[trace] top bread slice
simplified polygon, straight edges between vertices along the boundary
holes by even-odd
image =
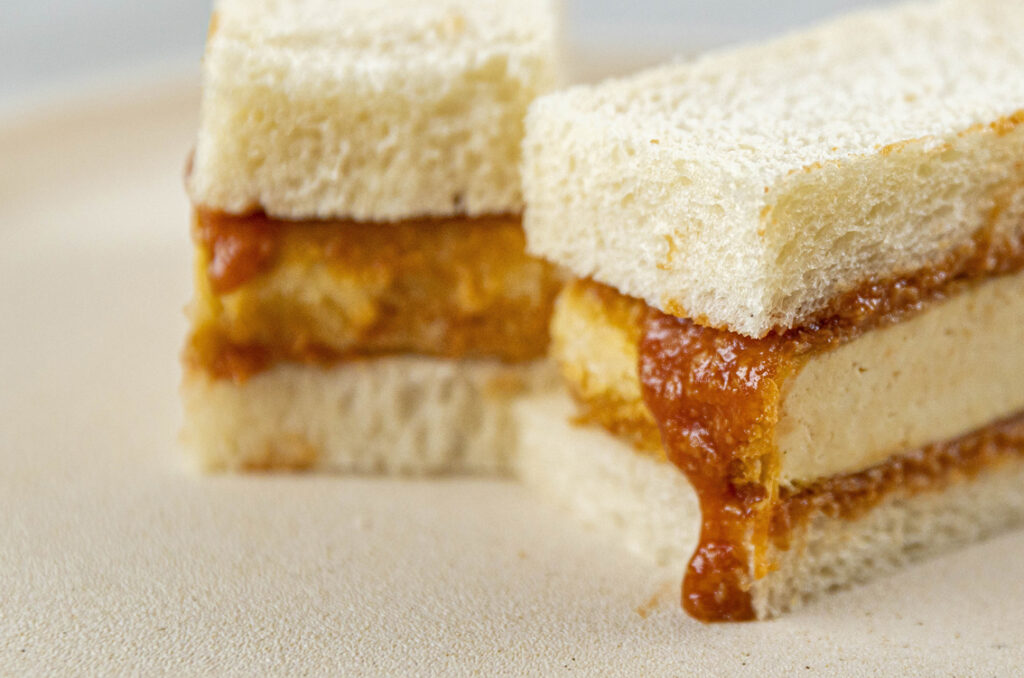
[[[439,0],[219,0],[214,11],[204,59],[200,129],[188,186],[194,204],[235,214],[258,210],[286,219],[348,218],[366,221],[392,221],[415,217],[515,213],[521,211],[520,148],[527,105],[538,95],[554,87],[557,77],[557,0]]]
[[[525,225],[530,251],[641,299],[666,312],[755,337],[803,324],[845,291],[931,266],[972,243],[981,234],[1019,239],[1024,229],[1024,3],[1017,0],[947,0],[858,13],[811,30],[752,47],[709,54],[693,62],[669,65],[594,86],[577,87],[538,99],[528,115],[524,154]]]

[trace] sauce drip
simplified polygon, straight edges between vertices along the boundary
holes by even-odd
[[[755,554],[747,552],[748,534],[767,524],[771,502],[777,492],[773,485],[777,461],[771,435],[776,416],[779,387],[793,366],[793,345],[778,338],[759,340],[724,331],[703,328],[690,321],[650,310],[645,320],[640,345],[639,372],[645,403],[658,423],[666,456],[686,474],[700,498],[702,517],[700,543],[688,566],[683,588],[683,606],[689,614],[704,621],[741,621],[755,618],[749,591],[754,575]]]
[[[966,468],[992,450],[1019,451],[1020,437],[1001,447],[996,443],[965,442],[900,457],[867,472],[824,480],[820,487],[802,492],[780,492],[778,481],[779,458],[773,440],[783,382],[797,371],[810,353],[829,350],[869,330],[896,323],[987,278],[1018,272],[1024,267],[1024,233],[995,237],[991,229],[984,229],[973,240],[936,265],[886,280],[870,281],[835,298],[823,311],[803,325],[757,339],[701,325],[648,307],[640,330],[638,370],[644,402],[656,421],[666,456],[686,474],[698,495],[702,513],[700,541],[683,580],[683,605],[689,614],[703,621],[741,621],[755,618],[750,591],[753,581],[769,572],[769,545],[783,547],[792,525],[818,510],[844,517],[854,516],[854,508],[876,503],[881,487],[933,482],[942,468]]]

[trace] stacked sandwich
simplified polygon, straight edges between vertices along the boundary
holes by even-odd
[[[683,588],[683,607],[702,620],[738,620],[773,615],[814,594],[891,569],[915,557],[991,533],[1024,517],[1024,4],[993,0],[948,0],[860,14],[763,45],[719,53],[595,86],[573,88],[538,100],[528,115],[524,157],[525,227],[531,252],[563,265],[579,277],[556,301],[552,351],[580,409],[574,414],[543,398],[524,407],[523,476],[597,523],[621,526],[631,544],[667,561],[689,556]]]
[[[195,209],[196,295],[190,313],[192,329],[185,353],[185,439],[207,468],[306,468],[421,472],[502,470],[507,465],[514,437],[508,398],[543,381],[550,308],[561,281],[552,266],[524,254],[518,155],[527,105],[556,82],[556,17],[552,2],[414,1],[221,0],[213,16],[204,62],[200,131],[187,183]]]

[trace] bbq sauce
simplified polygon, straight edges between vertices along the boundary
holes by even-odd
[[[785,548],[790,529],[816,510],[849,518],[897,486],[933,484],[952,473],[982,467],[971,460],[1020,451],[1019,422],[1008,429],[997,429],[994,440],[984,431],[958,442],[937,445],[894,459],[865,473],[835,477],[803,490],[780,490],[778,479],[780,461],[774,438],[783,385],[812,353],[833,349],[865,332],[900,321],[987,278],[1018,272],[1024,267],[1024,235],[994,236],[991,229],[983,229],[974,239],[937,264],[891,279],[870,281],[838,296],[798,327],[756,338],[706,326],[647,307],[639,342],[638,372],[644,401],[656,421],[667,458],[685,473],[699,497],[702,512],[700,542],[688,566],[683,585],[683,606],[689,614],[703,621],[741,621],[756,618],[751,595],[752,582],[770,572],[769,547]]]
[[[644,322],[639,354],[639,373],[645,402],[658,424],[667,458],[685,473],[699,496],[702,516],[700,542],[689,564],[683,586],[683,606],[689,614],[704,621],[741,621],[755,618],[749,591],[755,573],[751,567],[757,555],[749,552],[750,535],[767,534],[771,505],[777,495],[776,481],[778,462],[772,434],[778,411],[780,385],[794,368],[794,345],[780,338],[754,339],[733,333],[701,327],[688,320],[671,317],[651,309]]]

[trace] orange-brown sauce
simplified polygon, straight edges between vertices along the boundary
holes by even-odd
[[[327,364],[373,356],[408,353],[450,358],[496,358],[515,363],[544,356],[549,341],[548,320],[563,278],[553,266],[526,255],[524,237],[518,216],[417,220],[388,224],[344,222],[287,222],[260,215],[234,216],[197,209],[194,236],[206,265],[201,275],[218,301],[201,296],[201,318],[185,351],[188,363],[214,376],[241,381],[281,361]],[[320,280],[319,285],[337,285],[345,294],[320,301],[319,291],[302,300],[285,293],[268,293],[265,284],[276,267],[291,261],[291,277],[325,264],[335,282]]]
[[[273,264],[278,251],[285,227],[282,222],[276,222],[261,214],[239,217],[197,209],[194,234],[195,239],[205,247],[210,254],[207,274],[214,292],[218,294],[225,294],[239,287],[265,271]]]
[[[777,420],[781,386],[811,352],[827,350],[872,329],[897,322],[986,278],[1020,271],[1024,265],[1024,245],[1020,235],[996,240],[986,231],[941,264],[890,280],[872,281],[833,300],[827,314],[801,327],[755,339],[723,330],[709,328],[649,308],[643,325],[638,366],[644,401],[657,423],[667,457],[685,472],[698,494],[702,512],[701,537],[684,579],[682,604],[692,616],[705,621],[735,621],[755,618],[749,591],[753,581],[771,569],[763,557],[769,539],[784,545],[786,531],[816,509],[848,517],[902,483],[929,485],[951,469],[970,469],[973,459],[987,459],[985,451],[1003,448],[978,441],[935,447],[867,472],[829,479],[820,487],[789,496],[778,488],[778,456],[772,431]],[[1015,451],[1019,438],[1008,443]]]
[[[749,594],[751,554],[747,553],[748,534],[763,532],[776,491],[773,485],[778,460],[772,445],[772,428],[777,417],[778,393],[793,364],[793,345],[780,339],[756,340],[733,333],[701,327],[692,322],[652,311],[646,319],[640,345],[639,372],[645,402],[658,424],[666,456],[686,474],[700,499],[702,515],[700,540],[684,579],[683,604],[688,613],[699,619],[733,621],[753,619],[754,613]]]

